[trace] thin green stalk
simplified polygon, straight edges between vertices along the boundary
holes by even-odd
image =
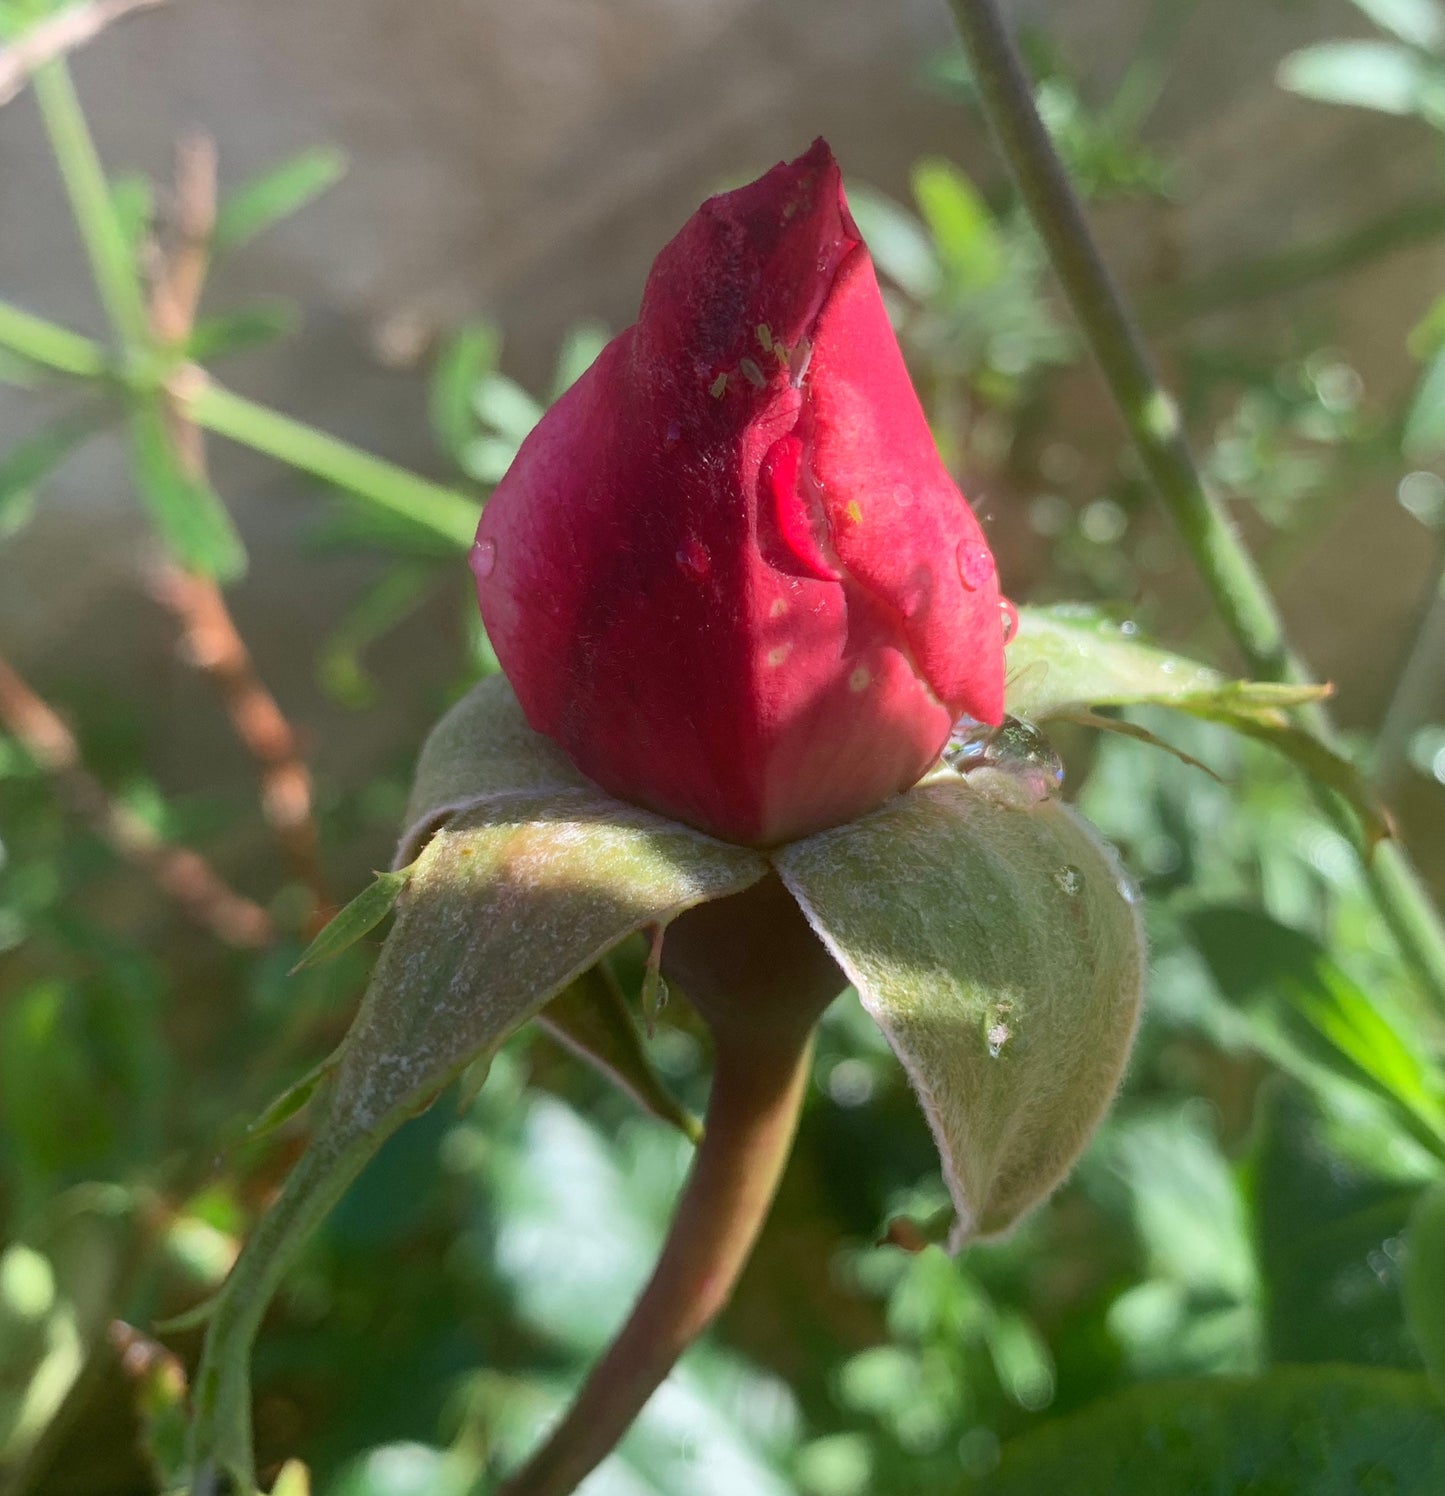
[[[67,375],[98,380],[108,378],[112,372],[111,363],[104,348],[99,343],[0,301],[0,345],[31,363]]]
[[[1374,778],[1380,793],[1389,795],[1398,790],[1406,768],[1411,733],[1426,720],[1445,672],[1445,545],[1442,546],[1404,664],[1400,672],[1378,736]]]
[[[147,347],[151,334],[144,299],[129,247],[114,208],[111,192],[65,61],[57,58],[34,71],[33,84],[43,121],[91,267],[96,288],[117,339],[128,351]]]
[[[229,438],[333,484],[428,529],[462,549],[472,544],[479,511],[476,503],[455,490],[436,484],[294,419],[238,395],[207,379],[194,393],[184,392],[184,406],[191,419],[211,432]]]
[[[1158,495],[1176,523],[1219,612],[1255,674],[1266,680],[1305,680],[1309,676],[1289,642],[1278,607],[1251,556],[1235,532],[1218,497],[1207,488],[1184,432],[1177,406],[1155,371],[1149,354],[1098,251],[1077,198],[1035,107],[1032,89],[993,0],[950,0],[950,7],[971,62],[985,111],[1036,227],[1124,419],[1133,443]],[[1411,967],[1439,1006],[1445,1009],[1445,927],[1417,873],[1399,844],[1384,844],[1362,860],[1370,895]],[[1337,743],[1332,721],[1322,707],[1301,713],[1306,727],[1324,742]],[[1323,807],[1337,825],[1349,826],[1349,815],[1332,794],[1318,788]]]
[[[449,544],[464,548],[472,541],[478,514],[476,501],[457,490],[430,481],[283,414],[231,392],[194,367],[183,367],[171,378],[170,387],[192,420],[210,431],[267,454],[432,531]],[[111,379],[143,393],[151,388],[156,374],[144,368],[118,368],[98,343],[0,301],[0,348],[7,348],[33,363],[70,375],[99,380]]]

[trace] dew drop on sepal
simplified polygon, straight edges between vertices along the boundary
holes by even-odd
[[[943,753],[944,763],[965,777],[982,770],[1001,778],[1010,798],[1036,802],[1057,794],[1064,785],[1063,763],[1041,730],[1022,719],[1006,716],[997,728],[966,717],[957,722]],[[988,790],[989,779],[979,778],[978,788]]]
[[[471,568],[478,579],[487,579],[495,569],[497,552],[496,542],[489,538],[475,542],[471,549],[470,556]]]

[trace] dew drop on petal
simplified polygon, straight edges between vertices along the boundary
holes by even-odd
[[[1017,634],[1019,621],[1017,609],[1011,601],[1005,598],[1001,598],[999,603],[1003,630],[1003,641],[1006,646]]]
[[[674,420],[669,422],[664,431],[664,444],[669,447],[674,446],[681,440],[682,430],[680,422]]]
[[[960,580],[965,588],[972,591],[987,584],[995,574],[995,561],[987,545],[976,539],[964,539],[958,546],[957,561]]]
[[[485,579],[493,573],[496,563],[496,542],[489,538],[476,542],[471,549],[469,560],[474,575],[479,579]]]

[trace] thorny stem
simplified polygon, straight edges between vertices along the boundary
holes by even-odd
[[[499,1490],[498,1496],[567,1496],[616,1444],[683,1352],[725,1306],[767,1214],[790,1149],[807,1081],[812,1031],[794,1033],[777,1045],[756,1045],[742,1029],[718,1035],[713,1084],[702,1141],[655,1272],[621,1332],[589,1376],[575,1402],[539,1452]]]
[[[200,855],[166,842],[129,808],[113,800],[83,765],[76,740],[64,722],[8,663],[0,658],[0,723],[25,748],[51,779],[64,803],[94,829],[121,859],[142,871],[194,921],[228,945],[246,948],[262,947],[274,938],[270,918],[258,905],[230,888]]]
[[[1219,498],[1208,489],[1186,438],[1176,404],[1163,385],[1091,235],[1080,204],[1035,107],[1032,91],[1015,47],[992,0],[948,0],[968,54],[986,114],[1053,265],[1120,410],[1138,454],[1162,503],[1174,520],[1220,614],[1255,674],[1264,679],[1304,681],[1309,676],[1290,644],[1279,609],[1254,562],[1231,525]],[[1375,905],[1395,937],[1402,955],[1439,1007],[1445,1010],[1445,926],[1416,870],[1400,845],[1386,842],[1361,858],[1365,881]],[[1322,741],[1337,747],[1337,735],[1328,712],[1318,706],[1301,712],[1306,728]],[[1341,831],[1351,831],[1350,814],[1330,792],[1315,788],[1323,810]]]

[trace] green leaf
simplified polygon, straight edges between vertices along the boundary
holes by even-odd
[[[1077,604],[1019,610],[1019,627],[1007,650],[1008,681],[1006,697],[1008,713],[1035,722],[1093,707],[1154,704],[1172,707],[1198,714],[1251,714],[1309,703],[1329,694],[1329,686],[1236,681],[1194,661],[1141,642],[1133,624],[1119,624]]]
[[[1310,46],[1288,55],[1279,66],[1276,79],[1283,88],[1319,101],[1361,107],[1397,115],[1419,114],[1432,93],[1441,89],[1441,74],[1438,65],[1403,46],[1383,41],[1330,41]]]
[[[196,481],[181,468],[158,405],[148,402],[135,407],[129,422],[134,476],[138,491],[165,546],[180,566],[226,582],[244,574],[247,565],[244,546],[223,503],[209,485]]]
[[[186,345],[187,356],[197,363],[205,363],[247,349],[261,346],[295,331],[299,321],[296,309],[288,302],[272,301],[238,311],[203,319],[197,322]]]
[[[1431,357],[1415,389],[1406,418],[1401,444],[1407,456],[1415,463],[1430,462],[1445,451],[1445,348],[1441,348]]]
[[[305,207],[341,179],[347,167],[346,157],[336,149],[322,147],[306,150],[241,187],[226,199],[218,211],[212,243],[217,254],[236,249]]]
[[[1427,51],[1438,49],[1445,40],[1445,19],[1436,0],[1351,0],[1356,8],[1378,26],[1391,32],[1402,41]]]
[[[589,1062],[631,1096],[645,1110],[679,1130],[695,1143],[701,1135],[701,1124],[672,1094],[653,1066],[623,996],[601,962],[555,997],[541,1012],[538,1019],[562,1043]]]
[[[1393,1014],[1385,993],[1366,994],[1314,939],[1248,907],[1213,907],[1193,911],[1186,920],[1189,933],[1223,994],[1250,1013],[1258,1044],[1307,1079],[1315,1066],[1386,1101],[1410,1136],[1438,1157],[1445,1158],[1445,1080],[1433,1058],[1416,1043],[1412,1026],[1404,1016]]]
[[[593,363],[610,340],[610,333],[606,325],[596,321],[587,320],[580,323],[569,330],[559,351],[556,361],[551,389],[551,400],[559,399]]]
[[[1402,1285],[1403,1296],[1408,1322],[1437,1392],[1445,1396],[1445,1185],[1437,1185],[1421,1196],[1410,1218],[1405,1241],[1406,1252]]]
[[[950,162],[937,158],[920,161],[912,171],[912,188],[922,216],[930,232],[944,269],[967,289],[983,289],[996,283],[1004,272],[1005,254],[1002,239],[984,200],[964,173]]]
[[[408,867],[397,870],[376,873],[371,884],[339,911],[316,936],[292,968],[292,973],[335,957],[374,929],[391,911],[410,881],[412,869]]]
[[[1305,772],[1345,798],[1359,816],[1368,846],[1393,833],[1388,813],[1357,767],[1293,722],[1285,711],[1323,698],[1331,688],[1321,685],[1236,681],[1195,662],[1138,641],[1131,624],[1118,624],[1084,608],[1067,606],[1020,609],[1018,633],[1008,647],[1006,705],[1009,714],[1035,721],[1078,717],[1081,712],[1100,706],[1160,705],[1183,711],[1263,742],[1290,758]]]
[[[490,323],[478,322],[464,327],[452,337],[437,360],[430,387],[430,413],[432,425],[448,454],[460,465],[468,447],[475,437],[477,419],[472,405],[474,391],[483,378],[496,370],[502,346],[500,332]]]
[[[971,1496],[1108,1496],[1147,1492],[1149,1496],[1257,1496],[1434,1496],[1445,1487],[1445,1416],[1423,1378],[1403,1372],[1353,1368],[1282,1368],[1254,1378],[1213,1378],[1135,1387],[1009,1443],[996,1473],[963,1489]]]
[[[791,844],[773,854],[776,867],[905,1065],[934,1133],[958,1216],[954,1244],[1006,1229],[1063,1179],[1112,1099],[1126,1059],[1138,1015],[1144,964],[1137,910],[1113,855],[1082,819],[1058,802],[1003,804],[962,780],[927,783],[860,820]],[[907,888],[906,908],[879,891]]]
[[[247,1246],[215,1305],[203,1364],[196,1383],[198,1464],[226,1472],[248,1491],[254,1483],[249,1434],[248,1353],[263,1311],[289,1261],[383,1140],[468,1068],[485,1057],[617,943],[647,925],[666,922],[699,902],[742,891],[767,872],[763,857],[584,789],[498,797],[457,815],[437,832],[419,856],[408,894],[379,958],[360,1011],[338,1052],[310,1147]]]
[[[1263,1289],[1260,1300],[1268,1360],[1277,1363],[1367,1363],[1417,1367],[1401,1310],[1399,1282],[1394,1278],[1399,1238],[1421,1189],[1417,1181],[1382,1178],[1370,1171],[1370,1155],[1384,1156],[1377,1142],[1360,1149],[1360,1163],[1353,1163],[1332,1146],[1320,1119],[1327,1111],[1340,1112],[1334,1096],[1314,1098],[1301,1085],[1279,1079],[1261,1092],[1240,1184],[1248,1206],[1253,1246]],[[1358,1117],[1345,1117],[1340,1124],[1359,1135]]]
[[[318,677],[327,695],[353,708],[371,704],[377,698],[377,686],[363,664],[362,654],[372,643],[420,606],[436,587],[436,568],[414,563],[403,563],[390,568],[346,613],[324,641],[317,663]]]
[[[492,796],[591,787],[553,740],[532,730],[506,678],[498,675],[481,680],[442,717],[426,740],[420,755],[405,816],[398,860],[412,861],[436,827],[450,815]]]
[[[484,375],[472,392],[473,407],[479,419],[515,448],[520,444],[542,418],[545,409],[522,386],[508,376],[495,372]]]
[[[938,293],[942,286],[942,276],[933,242],[923,224],[905,209],[880,193],[866,188],[849,188],[849,205],[876,265],[889,280],[915,302],[925,302]]]
[[[62,418],[34,435],[23,440],[0,457],[0,534],[10,533],[11,519],[29,500],[33,488],[92,435],[106,424],[110,413],[103,408],[94,407]]]

